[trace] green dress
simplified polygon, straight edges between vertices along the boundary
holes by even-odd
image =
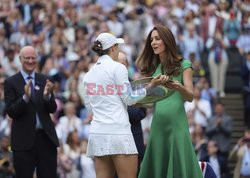
[[[195,152],[191,141],[187,119],[186,113],[184,107],[184,101],[181,95],[177,90],[171,96],[167,98],[156,103],[153,119],[151,127],[150,134],[147,144],[146,151],[142,162],[140,171],[139,178],[203,178]],[[182,70],[178,76],[173,77],[173,80],[176,80],[183,84],[183,72],[186,68],[190,68],[192,65],[189,60],[182,60]],[[153,76],[155,76],[161,73],[161,65],[159,65],[156,70]]]

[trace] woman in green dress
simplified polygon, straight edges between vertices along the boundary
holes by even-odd
[[[184,59],[178,55],[178,51],[174,37],[170,30],[166,27],[158,25],[151,30],[148,36],[142,53],[138,58],[136,62],[143,76],[155,76],[159,74],[164,74],[168,76],[172,79],[172,82],[166,82],[166,87],[171,89],[175,92],[167,98],[156,103],[149,137],[144,158],[141,167],[139,178],[202,178],[202,175],[194,149],[192,145],[188,125],[186,113],[184,107],[184,101],[193,101],[192,65],[190,61]]]

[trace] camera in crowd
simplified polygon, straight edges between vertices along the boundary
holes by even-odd
[[[9,160],[5,159],[7,158],[3,158],[1,159],[0,160],[0,167],[3,168],[8,168],[10,164]]]
[[[142,15],[145,11],[145,10],[142,6],[138,6],[138,8],[137,6],[135,10],[138,15]]]
[[[250,143],[250,138],[243,138],[243,142],[246,143]]]

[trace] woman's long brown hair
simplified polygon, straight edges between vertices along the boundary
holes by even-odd
[[[137,66],[141,72],[141,74],[147,76],[151,76],[155,71],[159,63],[160,64],[161,62],[161,69],[162,73],[169,76],[173,76],[179,74],[181,70],[181,64],[182,58],[178,53],[178,49],[173,35],[171,31],[166,27],[161,25],[157,25],[152,29],[147,37],[145,45],[143,50],[140,56],[137,58],[136,63]],[[154,30],[156,30],[166,47],[166,58],[162,63],[161,60],[160,62],[159,55],[155,55],[153,50],[151,46],[151,35]]]

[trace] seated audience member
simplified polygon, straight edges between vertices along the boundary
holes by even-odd
[[[194,146],[196,154],[198,158],[198,160],[202,160],[206,155],[207,139],[205,137],[205,132],[204,128],[200,125],[199,124],[195,124],[193,133],[191,134],[192,138],[192,142]]]
[[[199,165],[202,171],[203,177],[204,178],[217,178],[217,177],[214,171],[211,166],[208,162],[200,161],[199,160]]]
[[[243,81],[243,91],[244,109],[244,115],[245,123],[250,130],[250,51],[245,55],[243,56],[241,70],[241,77]]]
[[[206,130],[206,134],[209,138],[209,139],[213,140],[217,142],[220,153],[226,159],[230,150],[230,143],[232,128],[232,119],[225,111],[224,106],[225,105],[220,102],[217,102],[215,105],[215,112],[212,117],[208,119],[208,124]]]
[[[66,144],[63,145],[63,148],[65,155],[71,159],[73,163],[72,166],[71,170],[67,173],[67,178],[78,178],[80,175],[80,171],[77,167],[77,163],[78,159],[80,156],[81,150],[80,145],[80,141],[78,136],[78,132],[76,130],[74,131],[69,133],[67,139]]]
[[[67,155],[66,155],[62,144],[61,144],[58,150],[57,163],[57,174],[58,178],[67,178],[67,174],[70,172],[71,172],[73,164],[74,164],[73,160]]]
[[[79,134],[81,130],[82,130],[83,126],[81,119],[77,117],[76,112],[75,104],[71,102],[67,102],[64,107],[65,115],[60,118],[58,123],[56,127],[56,131],[60,142],[65,143],[68,135],[71,131],[77,130]]]
[[[216,141],[210,140],[207,145],[207,154],[203,159],[202,161],[210,162],[209,163],[214,171],[217,177],[218,178],[228,178],[227,167],[226,161],[223,157],[218,154],[219,152],[218,143],[217,145]]]
[[[212,117],[211,116],[211,107],[209,102],[208,101],[201,98],[201,89],[200,87],[196,85],[194,88],[194,98],[192,102],[186,102],[185,105],[186,112],[192,112],[193,114],[195,123],[202,125],[202,127],[206,127],[207,125],[208,118]]]
[[[243,137],[239,139],[237,143],[232,150],[229,155],[229,159],[232,160],[236,160],[236,165],[234,170],[234,174],[233,178],[249,178],[250,176],[250,163],[249,165],[250,159],[250,130],[248,129],[249,130],[245,130],[244,135]]]
[[[203,77],[199,80],[198,84],[202,89],[201,94],[201,98],[209,101],[212,109],[213,110],[215,103],[217,99],[217,93],[215,89],[211,87],[207,79],[208,78]]]
[[[193,80],[194,84],[198,83],[200,79],[206,76],[206,72],[205,71],[202,67],[200,61],[196,60],[192,62],[193,70]]]
[[[82,140],[81,143],[80,148],[81,146],[81,153],[79,159],[78,157],[77,166],[78,170],[80,170],[80,177],[78,178],[96,178],[95,167],[94,160],[92,158],[88,157],[87,157],[86,153],[88,141],[86,140]]]
[[[12,153],[9,148],[10,148],[10,142],[9,137],[5,136],[4,135],[1,139],[0,137],[0,178],[11,178],[15,176],[15,171],[13,165],[13,158]]]

